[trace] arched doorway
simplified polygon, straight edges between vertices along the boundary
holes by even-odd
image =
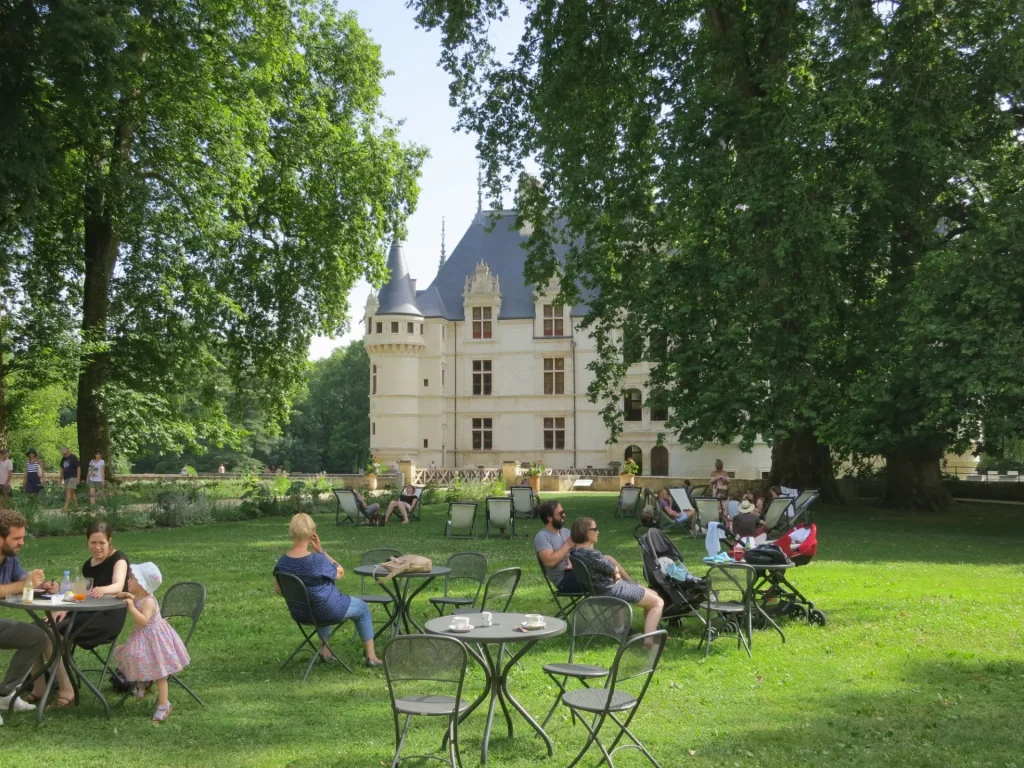
[[[656,446],[650,451],[651,469],[650,474],[654,476],[667,476],[669,473],[669,452],[665,446]]]
[[[624,456],[624,460],[632,459],[639,467],[637,474],[643,474],[643,455],[641,449],[635,445],[630,445],[625,451]]]

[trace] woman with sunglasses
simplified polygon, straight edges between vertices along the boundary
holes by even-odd
[[[599,535],[599,530],[594,519],[582,516],[574,521],[571,528],[571,538],[575,546],[572,554],[587,566],[594,589],[598,595],[610,595],[640,606],[645,611],[644,632],[649,633],[658,629],[664,606],[664,601],[656,592],[638,585],[614,559],[604,555],[595,548]]]

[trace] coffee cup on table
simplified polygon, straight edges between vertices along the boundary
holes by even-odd
[[[480,615],[480,625],[486,627],[491,626],[493,619],[491,612],[482,612]]]
[[[539,614],[525,614],[525,622],[526,626],[530,627],[534,627],[541,626],[544,622],[544,617]]]
[[[451,628],[459,630],[464,630],[468,629],[470,625],[469,618],[465,616],[452,616]]]

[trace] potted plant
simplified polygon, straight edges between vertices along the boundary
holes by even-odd
[[[367,464],[364,470],[364,473],[367,479],[367,488],[370,490],[377,490],[377,477],[379,469],[379,464],[375,456]]]
[[[540,476],[547,470],[540,460],[532,462],[526,469],[525,472],[534,495],[539,495],[540,489]]]
[[[635,475],[639,473],[640,469],[639,465],[631,459],[627,459],[620,467],[620,487],[624,487],[626,484],[633,483]]]

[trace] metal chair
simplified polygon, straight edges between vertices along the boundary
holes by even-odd
[[[606,637],[616,641],[618,651],[628,637],[632,622],[632,609],[626,601],[611,596],[585,598],[573,612],[568,663],[545,664],[543,670],[553,681],[559,689],[559,693],[541,725],[543,729],[561,701],[561,695],[567,692],[566,684],[570,678],[577,680],[585,687],[590,687],[586,681],[608,677],[608,669],[600,666],[575,663],[576,642],[583,639],[587,648],[595,638]]]
[[[507,612],[521,578],[522,574],[522,569],[518,567],[511,567],[497,571],[488,579],[484,589],[484,594],[480,611]]]
[[[470,705],[462,699],[462,690],[467,666],[468,654],[465,646],[455,638],[440,636],[418,635],[406,635],[393,638],[384,650],[383,658],[395,728],[396,750],[391,766],[395,768],[405,759],[432,759],[446,763],[453,768],[462,766],[458,743],[459,717]],[[431,755],[401,756],[412,716],[444,717],[448,720],[445,738],[448,746],[447,758]],[[400,725],[400,715],[404,715],[404,724]]]
[[[580,688],[564,693],[561,700],[577,716],[590,735],[577,757],[566,768],[572,768],[582,759],[592,744],[596,743],[609,767],[614,768],[612,757],[619,749],[637,749],[657,768],[661,766],[628,727],[641,705],[657,667],[665,645],[667,634],[663,629],[631,638],[621,646],[602,689]],[[609,750],[599,739],[601,729],[609,719],[619,728]],[[632,743],[618,745],[623,736],[627,736]],[[580,713],[594,716],[590,724]],[[618,719],[620,713],[628,713],[624,720]]]
[[[568,618],[571,614],[576,606],[585,596],[582,591],[576,592],[569,592],[561,591],[551,580],[538,554],[537,559],[544,581],[547,586],[556,605],[557,609],[555,616],[559,618]]]
[[[383,607],[389,620],[392,616],[392,608],[394,601],[393,597],[377,586],[378,591],[367,591],[367,579],[376,586],[372,578],[360,574],[360,592],[359,597],[371,607],[378,605]],[[403,553],[399,550],[387,548],[379,548],[365,551],[360,558],[360,565],[376,565],[387,560],[391,557],[401,557]]]
[[[532,488],[525,486],[513,486],[510,491],[510,498],[512,499],[514,516],[519,520],[536,518],[536,497],[534,496]]]
[[[192,637],[204,608],[207,597],[206,587],[202,583],[191,581],[177,583],[171,586],[164,595],[161,605],[161,616],[165,619],[180,617],[189,621],[188,631],[183,634],[179,632],[183,643],[187,648]],[[202,700],[175,674],[170,674],[168,678],[169,683],[175,683],[185,690],[196,702],[203,706]]]
[[[590,597],[597,596],[595,590],[589,569],[584,561],[570,553],[569,558],[575,576],[584,597]]]
[[[753,567],[744,563],[724,563],[710,566],[705,578],[709,598],[701,603],[700,608],[705,611],[705,630],[700,643],[706,643],[705,655],[709,655],[711,643],[720,633],[712,627],[712,618],[717,617],[722,619],[726,628],[736,630],[738,645],[744,646],[749,656],[752,656],[751,644],[752,636],[753,615],[757,608],[755,604],[754,585],[757,573]]]
[[[274,576],[280,588],[282,595],[290,608],[294,605],[311,617],[313,621],[300,621],[292,617],[303,636],[303,640],[281,666],[283,670],[297,654],[305,650],[312,650],[312,657],[303,676],[303,683],[307,680],[313,665],[318,661],[324,661],[319,651],[325,647],[350,673],[353,669],[334,652],[329,643],[334,634],[347,619],[336,624],[322,623],[316,620],[306,586],[298,577],[292,574],[275,571]],[[319,628],[331,627],[330,634],[325,638],[319,635]],[[321,643],[319,647],[312,642],[312,637],[317,637]],[[306,631],[311,626],[312,630]]]
[[[487,576],[488,562],[484,554],[476,552],[462,552],[451,555],[445,564],[451,571],[444,576],[444,589],[442,597],[430,597],[430,602],[441,616],[447,608],[457,609],[475,606]],[[467,583],[467,593],[461,596],[453,595],[450,591],[453,586],[457,586],[459,582]],[[472,588],[472,595],[467,594]]]
[[[477,509],[477,504],[473,502],[450,502],[448,510],[445,531],[446,538],[474,538],[473,534]],[[456,529],[465,529],[469,531],[465,534],[456,534],[452,531]]]
[[[109,643],[104,643],[91,647],[76,644],[72,652],[80,648],[89,652],[94,659],[102,665],[99,669],[87,668],[79,668],[79,676],[85,678],[85,673],[96,672],[100,672],[99,676],[95,683],[96,688],[100,688],[110,668],[110,662],[112,658],[113,651],[117,644],[118,638],[116,638]],[[97,651],[105,646],[107,646],[107,650],[104,655]]]
[[[342,525],[347,523],[355,526],[362,525],[365,521],[365,517],[359,508],[354,492],[349,489],[335,489],[334,493],[338,502],[336,513],[336,526]]]
[[[628,517],[632,517],[636,515],[636,511],[641,497],[642,487],[627,487],[620,490],[615,513],[616,517],[623,516]]]
[[[492,526],[503,532],[507,530],[510,538],[514,538],[515,532],[515,519],[513,511],[513,502],[511,497],[487,497],[485,501],[485,538],[489,536],[489,531]]]

